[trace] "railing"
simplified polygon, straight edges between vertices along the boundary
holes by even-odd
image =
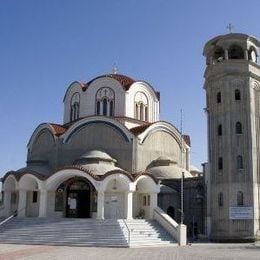
[[[179,244],[180,245],[186,245],[187,241],[187,236],[186,225],[180,224],[179,224],[174,220],[160,208],[159,207],[155,207],[157,208],[154,208],[154,219],[160,223],[177,241]]]
[[[128,244],[130,247],[131,233],[131,232],[127,224],[125,219],[123,219],[123,221],[126,227],[128,234]]]
[[[18,215],[19,212],[24,210],[27,208],[25,207],[19,210],[16,210],[9,216],[4,219],[4,220],[0,222],[0,226],[7,222]]]

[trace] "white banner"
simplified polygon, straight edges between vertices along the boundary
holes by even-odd
[[[249,219],[253,219],[253,207],[229,207],[229,219],[238,220]]]

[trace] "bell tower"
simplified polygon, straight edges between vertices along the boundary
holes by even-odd
[[[204,75],[205,79],[204,88],[206,92],[206,107],[208,126],[208,162],[210,179],[208,189],[208,196],[210,200],[208,212],[210,227],[210,238],[215,241],[248,240],[254,240],[259,232],[259,209],[260,159],[260,67],[258,63],[258,58],[260,43],[256,38],[244,34],[230,33],[226,35],[217,36],[206,43],[203,54],[206,58],[206,69]]]

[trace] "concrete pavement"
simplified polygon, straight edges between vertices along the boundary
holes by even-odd
[[[256,244],[196,244],[189,246],[181,247],[177,247],[139,248],[106,248],[84,247],[51,246],[44,246],[0,244],[0,260],[30,259],[37,260],[55,259],[70,260],[89,260],[87,259],[96,260],[103,260],[107,259],[116,260],[159,260],[178,259],[176,260],[189,259],[195,260],[232,259],[236,260],[239,259],[260,259],[260,245]]]

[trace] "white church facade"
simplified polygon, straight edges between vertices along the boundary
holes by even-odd
[[[38,126],[33,133],[28,143],[27,167],[14,171],[7,172],[2,179],[4,195],[4,215],[8,216],[16,211],[19,217],[61,217],[108,219],[154,218],[154,209],[158,206],[157,196],[161,188],[160,182],[165,179],[180,179],[184,172],[185,178],[192,177],[190,173],[190,150],[189,137],[182,135],[172,124],[159,120],[160,94],[147,82],[134,80],[126,76],[117,74],[107,74],[93,79],[87,83],[73,82],[67,89],[64,99],[64,124],[43,123]]]

